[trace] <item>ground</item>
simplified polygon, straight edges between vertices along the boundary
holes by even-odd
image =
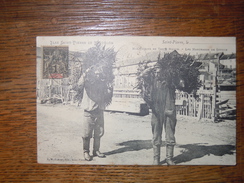
[[[83,116],[82,108],[72,105],[66,105],[58,104],[54,105],[48,104],[37,104],[37,123],[38,147],[38,163],[77,164],[116,164],[131,165],[135,164],[144,165],[152,165],[153,155],[151,140],[152,136],[150,120],[152,115],[142,116],[132,115],[124,113],[105,112],[105,133],[102,139],[100,150],[106,154],[106,158],[102,158],[94,157],[92,161],[88,162],[84,160],[82,150],[81,124]],[[177,116],[176,138],[177,144],[175,147],[175,154],[174,161],[179,165],[234,165],[236,161],[236,120],[228,120],[218,123],[214,123],[209,120],[203,120],[199,121],[195,118]],[[163,144],[161,148],[161,165],[165,165],[165,146],[163,137]]]

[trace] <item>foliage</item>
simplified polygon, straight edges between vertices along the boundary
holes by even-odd
[[[85,71],[92,66],[96,65],[99,66],[105,66],[108,68],[112,68],[113,65],[115,61],[116,53],[113,48],[106,48],[104,44],[103,46],[100,41],[96,42],[94,47],[89,48],[87,52],[86,51],[84,61],[83,68],[83,72]]]
[[[194,92],[201,86],[199,78],[200,73],[194,63],[194,57],[187,55],[180,55],[177,51],[173,51],[173,52],[165,54],[161,59],[159,54],[157,62],[152,68],[148,66],[147,62],[142,63],[139,65],[137,77],[138,81],[138,86],[137,88],[141,90],[144,98],[147,103],[149,95],[151,86],[155,77],[156,77],[155,72],[156,68],[160,69],[159,77],[157,75],[157,80],[164,82],[171,88],[173,93],[177,89],[189,93]],[[184,81],[185,85],[183,88],[181,85],[180,80]],[[146,77],[141,74],[146,71],[147,72]]]
[[[107,105],[111,103],[112,97],[112,87],[114,79],[113,69],[113,65],[115,61],[116,55],[116,53],[113,48],[107,48],[100,43],[101,42],[96,42],[94,47],[93,47],[89,49],[88,50],[85,55],[83,69],[83,73],[85,73],[85,87],[88,95],[91,99],[99,104],[105,103],[105,105]]]

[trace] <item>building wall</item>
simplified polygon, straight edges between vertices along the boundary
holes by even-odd
[[[236,58],[232,59],[228,59],[220,60],[220,63],[224,65],[228,68],[232,69],[236,69]]]

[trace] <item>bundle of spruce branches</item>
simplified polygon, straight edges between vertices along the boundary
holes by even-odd
[[[116,53],[113,48],[107,48],[104,46],[99,42],[96,42],[95,47],[89,48],[85,56],[83,70],[85,70],[84,81],[85,79],[85,88],[88,95],[91,99],[100,105],[104,105],[106,106],[110,104],[112,100],[113,92],[113,83],[114,81],[113,66],[116,57]]]
[[[173,93],[177,89],[189,93],[195,92],[201,85],[199,78],[200,73],[195,62],[194,57],[186,54],[181,55],[176,51],[172,51],[174,52],[164,54],[164,55],[161,59],[159,54],[156,64],[152,68],[147,65],[148,61],[139,64],[137,76],[138,83],[137,87],[141,92],[142,96],[149,105],[153,102],[149,99],[151,98],[152,85],[156,76],[158,81],[166,83]],[[155,73],[156,68],[160,68],[160,73],[157,77]],[[185,82],[185,86],[183,88],[180,84],[181,79]],[[142,74],[145,73],[147,74]]]

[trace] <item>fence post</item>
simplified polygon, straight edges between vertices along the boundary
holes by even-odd
[[[52,83],[53,85],[52,79],[49,79],[49,92],[48,90],[49,93],[49,97],[48,95],[49,99],[52,97],[51,91],[52,89]]]
[[[203,104],[204,100],[203,102],[204,98],[204,94],[201,94],[199,108],[199,110],[197,118],[198,118],[198,121],[201,119],[203,110]]]
[[[193,105],[193,116],[196,117],[196,101],[197,103],[196,99],[192,99],[194,100]]]
[[[215,120],[216,116],[216,109],[215,111],[216,105],[216,93],[217,79],[217,70],[216,68],[213,72],[213,90],[212,105],[212,114],[211,118],[213,121],[214,123],[216,119]]]

